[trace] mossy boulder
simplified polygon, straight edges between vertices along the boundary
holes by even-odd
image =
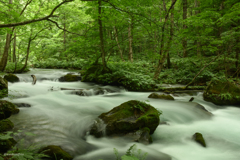
[[[17,142],[12,138],[8,138],[10,139],[0,139],[0,153],[5,153],[6,152],[14,146],[15,146]]]
[[[162,99],[169,100],[174,100],[174,99],[171,95],[165,94],[161,94],[153,93],[149,95],[148,98]]]
[[[4,76],[4,80],[5,79],[9,82],[14,83],[15,82],[19,82],[20,81],[18,77],[16,75],[12,74],[8,74]]]
[[[61,147],[53,145],[49,145],[49,146],[44,147],[39,150],[39,151],[37,152],[42,153],[46,155],[50,157],[45,159],[53,160],[72,160],[73,158],[70,154],[63,150]]]
[[[71,73],[68,73],[68,74],[59,78],[59,81],[62,82],[71,82],[80,81],[81,80],[81,76],[79,75],[75,75]]]
[[[8,81],[5,79],[1,77],[0,78],[0,98],[3,98],[8,96]]]
[[[202,135],[203,134],[196,132],[198,133],[195,133],[192,137],[192,139],[204,147],[206,147],[206,144],[204,139]]]
[[[4,120],[0,120],[0,132],[5,132],[11,130],[14,126],[14,124],[8,119],[2,119]]]
[[[0,120],[9,118],[12,114],[16,114],[19,113],[19,109],[13,104],[12,103],[5,100],[0,100]]]
[[[159,118],[160,112],[150,105],[140,101],[134,100],[130,100],[132,101],[125,102],[106,113],[102,113],[95,122],[91,128],[90,133],[91,134],[97,137],[100,137],[104,135],[110,136],[111,135],[122,135],[133,132],[145,127],[149,128],[150,132],[148,133],[153,134],[156,128],[158,127],[160,120]]]
[[[205,101],[213,102],[214,104],[221,105],[240,105],[240,86],[232,82],[226,80],[222,81],[216,80],[215,81],[211,81],[207,87],[203,95]]]

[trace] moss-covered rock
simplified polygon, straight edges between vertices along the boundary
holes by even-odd
[[[226,80],[222,81],[216,80],[210,82],[203,95],[205,101],[209,101],[215,103],[213,104],[222,105],[240,105],[240,86],[229,81]]]
[[[15,82],[19,82],[20,81],[18,77],[16,75],[12,74],[8,74],[4,76],[4,80],[5,79],[9,82],[14,83]]]
[[[42,153],[49,156],[50,157],[45,159],[54,160],[72,160],[73,158],[70,154],[63,150],[61,147],[53,145],[49,145],[49,146],[41,148],[39,151],[39,153]]]
[[[9,118],[12,114],[16,114],[19,113],[19,109],[13,104],[12,103],[5,100],[0,100],[0,120]]]
[[[148,98],[162,99],[169,100],[174,100],[174,99],[171,95],[161,94],[153,93],[149,95]]]
[[[68,74],[64,76],[59,78],[59,81],[62,82],[71,82],[80,81],[81,80],[81,76],[79,75],[74,75],[70,73],[68,73]]]
[[[196,132],[198,133],[195,133],[192,137],[194,141],[195,141],[204,147],[206,147],[206,144],[204,139],[202,135],[203,134]]]
[[[3,98],[8,96],[8,81],[5,79],[1,77],[0,78],[0,98]]]
[[[14,124],[8,119],[2,119],[4,120],[0,120],[0,132],[5,132],[11,130],[14,126]]]
[[[90,131],[90,134],[97,136],[95,137],[100,137],[104,135],[105,134],[109,136],[111,135],[120,134],[125,134],[139,130],[139,128],[145,128],[145,127],[149,128],[150,132],[152,135],[159,124],[160,121],[159,116],[160,115],[159,111],[150,105],[140,101],[132,100],[131,101],[125,102],[106,113],[102,113],[95,122],[92,127]]]
[[[6,152],[14,146],[15,146],[16,142],[17,143],[13,138],[8,138],[10,139],[0,139],[0,153],[5,153]]]

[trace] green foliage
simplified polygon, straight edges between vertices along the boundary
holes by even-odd
[[[142,154],[142,150],[140,149],[137,150],[137,148],[136,144],[133,144],[127,151],[125,155],[121,156],[121,159],[120,157],[117,149],[115,147],[114,149],[114,153],[116,156],[116,160],[145,160],[148,153],[147,152],[143,153]]]
[[[50,68],[67,69],[82,69],[87,66],[88,63],[89,62],[83,59],[77,59],[73,61],[66,61],[68,60],[59,61],[58,59],[54,58],[50,58],[44,61],[38,62],[37,61],[32,63],[35,68]]]
[[[23,139],[21,139],[18,143],[18,147],[14,146],[13,148],[6,153],[4,155],[0,156],[0,158],[7,158],[7,157],[14,160],[34,160],[46,157],[49,157],[41,153],[38,153],[38,151],[40,147],[36,146],[37,145],[32,145],[26,148],[25,144],[25,140]],[[18,130],[18,132],[14,132],[10,131],[3,133],[0,134],[0,140],[5,140],[10,139],[22,132],[21,130]],[[29,132],[25,132],[25,135],[28,136],[35,136],[35,135]]]
[[[6,68],[5,67],[5,72],[9,73],[13,73],[15,69],[15,63],[13,62],[8,62]],[[24,65],[25,64],[17,63],[17,69],[15,70],[17,70],[21,69]],[[29,66],[27,66],[24,71],[24,72],[28,72],[29,70]]]

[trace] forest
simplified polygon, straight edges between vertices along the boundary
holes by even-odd
[[[14,123],[19,120],[14,114],[25,110],[26,105],[32,105],[31,110],[36,104],[31,98],[25,102],[24,98],[42,94],[49,94],[54,100],[55,96],[51,94],[69,93],[81,96],[90,96],[89,90],[93,90],[93,96],[109,94],[126,92],[122,99],[115,103],[109,100],[110,105],[100,112],[95,104],[91,104],[95,109],[92,121],[100,114],[99,118],[106,123],[110,118],[105,116],[115,111],[112,105],[117,106],[123,110],[120,114],[125,115],[129,112],[127,106],[134,109],[132,115],[142,122],[136,125],[141,130],[133,129],[135,135],[141,131],[141,135],[148,134],[147,140],[137,139],[137,142],[152,143],[152,138],[158,141],[159,136],[154,136],[153,131],[158,132],[158,124],[172,122],[163,112],[172,112],[165,108],[158,108],[156,100],[145,100],[140,93],[145,94],[150,92],[154,95],[147,98],[162,99],[159,103],[165,104],[166,100],[184,101],[194,103],[194,108],[200,109],[195,105],[201,105],[204,109],[204,118],[214,115],[211,111],[215,111],[219,107],[233,106],[238,109],[240,102],[240,66],[239,62],[240,44],[240,0],[120,0],[0,0],[0,125],[0,133],[8,132],[0,135],[0,142],[12,136],[16,139],[20,139],[18,130],[22,130],[20,125],[14,129],[1,130],[1,123],[9,117]],[[154,155],[149,148],[145,148],[138,144],[127,143],[128,148],[115,149],[113,142],[108,142],[115,151],[107,151],[115,155],[117,160],[135,160],[154,159]],[[55,159],[73,159],[80,160],[95,159],[92,155],[87,158],[84,154],[90,152],[90,149],[83,153],[84,157],[76,158],[79,154],[66,147],[71,155],[64,157],[55,155]],[[104,136],[98,129],[101,122],[97,120],[98,125],[94,124],[89,132],[97,138]],[[21,152],[14,152],[15,156],[5,155],[9,149],[0,145],[3,159],[16,159],[16,154]],[[119,128],[106,128],[108,136],[122,133]],[[145,155],[137,156],[133,152],[136,146],[140,147],[142,153],[147,153],[150,158]],[[28,150],[24,155],[42,157],[42,153]],[[206,147],[202,134],[199,142],[198,134],[193,134],[197,142]],[[166,150],[159,160],[172,159],[174,156],[180,158],[174,154],[168,158],[164,153],[172,155]],[[138,119],[154,114],[156,119],[146,118],[146,122]],[[224,154],[225,159],[239,157],[234,151],[231,158]],[[11,109],[11,113],[5,113],[4,105]],[[156,126],[144,126],[147,122],[153,124],[157,121]],[[6,76],[17,76],[16,81]],[[214,160],[215,157],[205,157],[205,160],[209,159]],[[107,158],[105,154],[96,159]],[[46,93],[41,88],[48,86]],[[55,146],[49,150],[60,150]],[[36,101],[46,102],[39,97]],[[101,103],[105,103],[108,100],[100,99]],[[83,128],[89,128],[89,121]],[[133,93],[137,97],[132,97],[129,93]],[[75,102],[75,98],[67,101]],[[30,135],[33,131],[26,130]],[[125,129],[123,134],[129,134]],[[239,141],[236,148],[240,148]],[[52,81],[57,81],[54,85]],[[27,82],[32,86],[27,86]],[[23,88],[28,90],[23,92]],[[183,93],[188,95],[183,97]],[[81,84],[76,83],[80,80]]]

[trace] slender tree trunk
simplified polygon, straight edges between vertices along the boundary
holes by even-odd
[[[124,61],[123,55],[123,51],[122,50],[118,40],[118,33],[116,28],[114,25],[115,39],[116,40],[119,50],[122,61]]]
[[[103,30],[101,16],[102,12],[101,8],[102,10],[101,5],[101,0],[99,0],[98,3],[99,7],[98,5],[98,13],[99,13],[98,17],[99,31],[100,41],[101,53],[103,68],[106,69],[107,67],[105,57],[106,55],[104,45]]]
[[[197,56],[201,56],[201,42],[198,40],[196,40],[195,43],[197,46]],[[198,8],[200,4],[199,0],[195,0],[195,5],[194,3],[196,9],[197,8]],[[197,10],[195,11],[195,15],[199,14],[200,12],[201,11]],[[199,37],[199,34],[196,36]],[[198,27],[197,28],[198,30]]]
[[[187,52],[187,41],[185,37],[184,36],[182,41],[183,51],[183,57],[187,57],[188,53]],[[183,4],[183,20],[187,19],[187,0],[182,0]],[[184,23],[183,28],[184,31],[187,27]]]
[[[16,62],[16,32],[14,33],[13,46],[13,62]]]
[[[174,5],[172,8],[171,14],[171,18],[170,16],[171,20],[170,33],[170,39],[169,37],[170,44],[172,42],[174,31]],[[170,53],[169,52],[170,46],[169,49],[167,51],[167,67],[170,68],[171,68]],[[174,1],[176,0],[172,0],[172,4]]]
[[[5,45],[3,54],[0,64],[0,71],[4,72],[5,68],[7,64],[8,56],[9,49],[11,40],[11,34],[9,33],[7,33]]]
[[[12,58],[12,57],[11,53],[12,55],[11,50],[11,43],[9,47],[8,57],[8,61],[11,62]]]
[[[28,59],[30,51],[31,42],[32,40],[30,35],[29,41],[28,39],[27,53],[25,60],[25,64],[24,65],[21,69],[16,72],[18,73],[22,73],[25,69],[27,66]]]
[[[132,49],[133,37],[132,35],[133,21],[131,16],[131,22],[129,23],[128,32],[129,46],[129,61],[133,62],[133,47]]]
[[[164,23],[162,28],[162,32],[160,33],[162,33],[160,51],[159,53],[160,57],[158,64],[158,65],[155,72],[154,77],[155,80],[158,79],[159,76],[161,72],[163,67],[163,63],[164,63],[167,57],[167,55],[168,54],[164,53],[164,49],[169,50],[171,43],[170,39],[167,44],[167,45],[166,49],[164,45],[165,41],[164,42],[165,34],[165,29],[166,23],[168,20],[169,14],[171,10],[171,8],[172,10],[177,0],[173,0],[175,1],[172,1],[172,3],[166,14]]]
[[[236,58],[236,62],[235,63],[237,69],[239,66],[239,61],[238,63],[239,59],[239,56],[240,48],[238,44],[239,43],[239,39],[238,38],[236,42],[237,46],[236,44],[236,51],[235,49],[236,53],[235,58]]]
[[[5,45],[3,54],[0,64],[0,71],[4,72],[5,68],[7,64],[8,58],[8,54],[10,46],[12,34],[8,33],[7,33]],[[12,4],[12,0],[9,0],[9,4]]]

